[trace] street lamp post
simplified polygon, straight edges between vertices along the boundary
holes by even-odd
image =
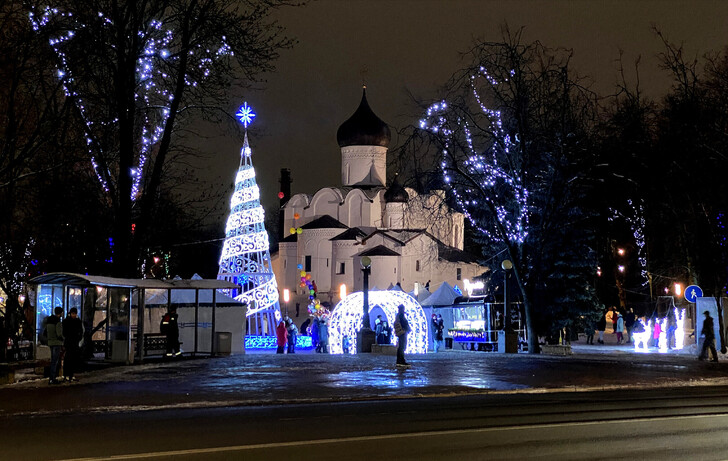
[[[501,266],[504,271],[504,300],[505,344],[505,353],[517,353],[518,349],[518,338],[517,333],[513,329],[511,318],[510,305],[507,286],[508,271],[512,269],[514,264],[509,260],[507,259],[502,262]]]
[[[364,256],[361,259],[363,278],[363,317],[362,326],[357,336],[357,352],[371,352],[371,348],[375,341],[375,333],[370,327],[369,304],[369,299],[368,295],[369,287],[369,276],[371,272],[371,258]]]
[[[284,289],[283,292],[283,298],[285,306],[285,311],[287,317],[288,315],[288,304],[290,300],[290,293],[289,289]]]

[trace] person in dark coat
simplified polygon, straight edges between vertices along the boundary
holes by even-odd
[[[626,343],[629,344],[633,341],[633,336],[632,338],[634,328],[636,321],[636,316],[632,308],[628,308],[630,309],[625,313],[624,317],[624,321],[627,332],[627,338]]]
[[[64,319],[62,323],[64,338],[64,349],[65,349],[63,370],[64,380],[71,381],[76,381],[75,373],[80,369],[81,357],[81,349],[80,344],[83,339],[84,332],[82,323],[77,314],[77,308],[70,308],[69,316]]]
[[[181,354],[179,339],[178,316],[176,306],[171,306],[169,311],[163,317],[160,323],[160,332],[166,336],[166,356],[170,357],[182,355]]]
[[[285,324],[283,320],[281,320],[276,328],[277,345],[277,349],[276,354],[283,354],[287,343],[287,329]]]
[[[444,328],[444,324],[442,318],[437,316],[436,314],[432,314],[432,329],[434,352],[437,353],[441,347],[442,348],[444,340],[444,336],[443,334]]]
[[[60,382],[57,379],[61,361],[62,347],[64,343],[63,326],[61,320],[63,312],[63,307],[57,306],[54,310],[54,315],[49,316],[46,322],[46,330],[48,341],[48,345],[51,351],[51,358],[49,384],[57,384]]]
[[[708,349],[713,357],[712,362],[718,362],[718,356],[715,343],[714,321],[708,310],[704,311],[705,318],[701,332],[701,336],[704,336],[704,340],[699,358],[700,360],[704,360],[708,358]]]
[[[407,343],[407,335],[410,331],[410,327],[405,315],[405,310],[404,305],[400,304],[398,307],[398,312],[395,323],[395,334],[398,339],[397,354],[396,365],[402,367],[407,367],[411,366],[405,361],[405,351]]]
[[[606,312],[605,312],[597,323],[596,328],[599,334],[598,339],[598,343],[600,344],[604,344],[604,340],[603,340],[607,322],[606,316]]]
[[[309,318],[305,320],[301,326],[300,330],[300,334],[305,335],[310,335],[308,330],[311,323],[311,319]]]
[[[313,346],[316,353],[321,353],[321,346],[319,340],[319,320],[315,317],[313,321],[309,330]]]
[[[328,327],[326,319],[322,318],[319,322],[319,340],[320,348],[322,353],[328,353]]]

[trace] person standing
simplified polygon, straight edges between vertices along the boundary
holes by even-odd
[[[321,353],[321,348],[319,338],[319,322],[318,318],[314,318],[313,322],[309,328],[310,336],[311,336],[312,344],[316,353]]]
[[[440,319],[438,319],[437,315],[433,313],[432,318],[432,326],[433,336],[434,350],[436,354],[442,346],[444,340],[443,336],[443,332],[444,326]]]
[[[615,334],[616,336],[617,331],[618,311],[616,307],[612,307],[611,318],[612,323],[613,327],[613,334]]]
[[[77,308],[74,307],[70,309],[69,314],[62,322],[62,326],[64,338],[64,363],[63,370],[64,380],[71,381],[76,381],[75,372],[80,368],[81,354],[81,349],[80,344],[83,339],[83,325],[77,314]]]
[[[606,313],[605,311],[602,315],[602,316],[598,322],[597,323],[598,339],[598,343],[600,344],[604,344],[604,333],[606,329],[607,320],[606,317]]]
[[[319,324],[319,338],[320,348],[322,353],[328,353],[328,327],[326,319],[322,318]]]
[[[658,317],[656,315],[654,319],[653,336],[653,347],[658,348],[659,348],[659,341],[662,330],[661,324]]]
[[[288,353],[291,354],[295,353],[296,340],[298,331],[297,327],[293,321],[289,317],[287,320],[287,331]]]
[[[63,312],[63,307],[57,306],[54,310],[54,315],[48,317],[46,324],[46,329],[48,342],[51,352],[51,358],[49,384],[57,384],[60,382],[57,379],[61,360],[62,348],[64,343],[63,326],[61,320]]]
[[[633,332],[636,320],[636,316],[632,308],[629,308],[624,317],[624,321],[627,332],[627,337],[626,343],[628,344],[632,343],[633,339]]]
[[[704,313],[705,317],[701,331],[701,335],[704,339],[701,351],[699,357],[700,360],[706,360],[708,357],[708,350],[711,353],[713,362],[718,362],[718,356],[715,343],[714,321],[707,309]]]
[[[171,357],[181,355],[179,339],[178,316],[176,306],[170,306],[169,312],[164,315],[160,323],[160,333],[164,334],[166,338],[166,357]]]
[[[405,316],[404,305],[400,304],[398,307],[398,312],[394,326],[395,334],[398,339],[397,354],[396,365],[400,367],[407,367],[411,366],[405,361],[405,351],[407,343],[407,335],[411,329]]]
[[[377,345],[384,344],[383,337],[383,326],[382,322],[381,315],[377,315],[377,319],[375,321],[375,342]]]
[[[588,318],[587,318],[585,322],[585,328],[586,344],[589,345],[589,344],[593,345],[595,330],[595,324],[593,320]]]
[[[623,338],[624,325],[624,321],[622,316],[619,312],[615,311],[615,315],[617,319],[616,326],[615,330],[617,339],[617,344],[622,344]]]
[[[281,319],[279,323],[276,328],[277,351],[275,352],[278,354],[283,354],[287,343],[287,329],[283,320]]]

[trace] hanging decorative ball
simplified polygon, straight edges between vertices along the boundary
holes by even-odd
[[[310,280],[311,279],[311,275],[310,274],[306,274],[306,280]]]
[[[302,264],[298,264],[297,267],[298,270],[302,270],[303,269],[303,265]]]
[[[282,191],[278,193],[278,198],[280,199],[282,199],[286,196],[285,195]]]
[[[310,295],[314,295],[315,293],[313,289],[312,289],[309,291]]]
[[[319,306],[320,304],[320,300],[316,299],[315,302],[316,306]]]
[[[302,234],[302,227],[301,229],[300,227],[296,229],[297,234]]]
[[[300,285],[301,288],[305,288],[306,286],[307,285],[303,282],[301,282]]]
[[[289,229],[290,233],[291,234],[296,234],[296,229],[292,227]]]
[[[311,294],[309,297],[310,300],[313,300],[314,298],[313,294],[312,296]]]
[[[294,213],[293,217],[295,218],[293,219],[297,219],[296,220],[300,218],[300,214],[298,213]]]
[[[306,271],[301,270],[300,275],[301,277],[305,277],[306,275]]]

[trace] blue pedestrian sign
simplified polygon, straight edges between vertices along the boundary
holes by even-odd
[[[700,287],[696,285],[690,285],[685,289],[684,296],[687,301],[692,303],[696,302],[698,297],[703,297],[703,293]]]

